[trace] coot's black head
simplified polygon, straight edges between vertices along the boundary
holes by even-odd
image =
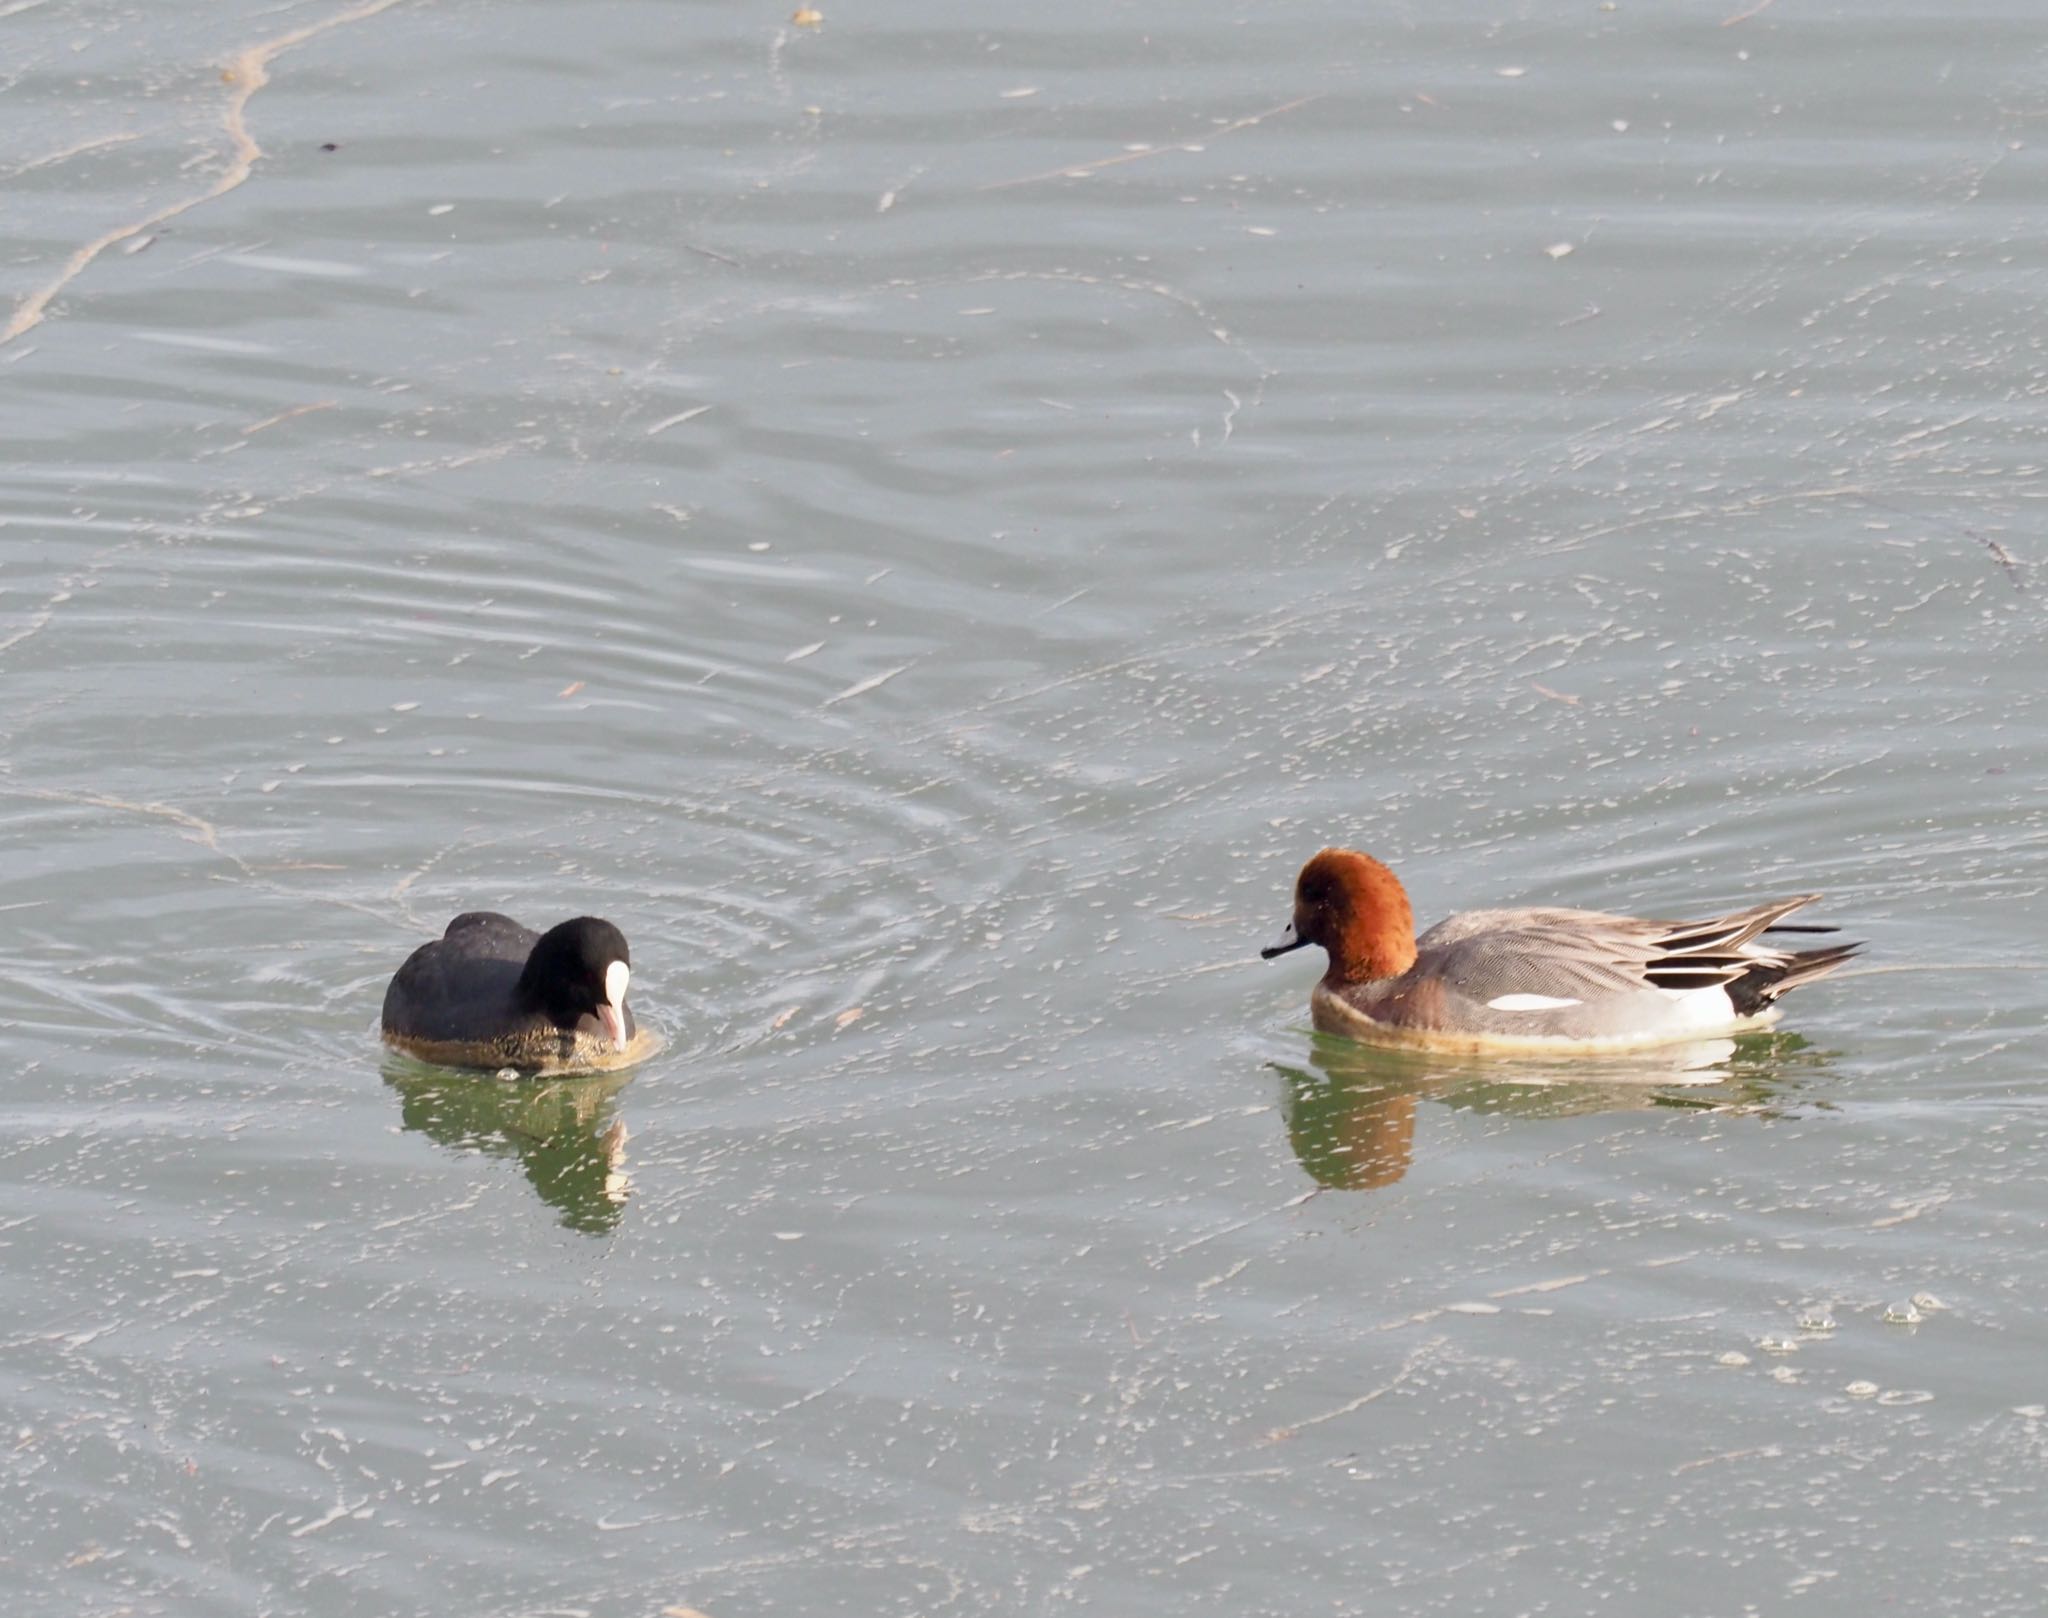
[[[573,1030],[584,1017],[593,1017],[601,1024],[615,1051],[626,1049],[624,1008],[630,973],[629,951],[624,935],[612,923],[595,917],[581,917],[559,924],[541,936],[529,954],[516,991],[521,1004],[545,1014],[557,1027]]]

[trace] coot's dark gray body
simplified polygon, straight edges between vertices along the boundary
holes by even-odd
[[[383,1001],[382,1024],[386,1041],[426,1060],[454,1065],[545,1067],[613,1065],[621,1052],[597,1005],[603,998],[607,964],[625,961],[625,941],[613,926],[593,918],[579,918],[542,935],[499,913],[473,912],[456,916],[441,938],[416,948],[392,979]],[[625,1045],[631,1046],[638,1030],[629,1005],[616,1007]],[[535,956],[545,935],[550,948]]]

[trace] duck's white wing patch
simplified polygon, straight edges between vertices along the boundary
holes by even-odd
[[[1530,993],[1508,993],[1495,998],[1486,1003],[1489,1009],[1514,1012],[1545,1011],[1561,1009],[1581,1005],[1582,1001],[1575,998],[1555,997]]]

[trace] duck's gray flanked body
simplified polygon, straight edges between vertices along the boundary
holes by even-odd
[[[1310,997],[1316,1027],[1360,1039],[1454,1050],[1615,1051],[1734,1033],[1775,1022],[1779,996],[1836,969],[1860,946],[1851,943],[1804,950],[1785,949],[1766,935],[1778,932],[1832,932],[1832,928],[1779,924],[1818,896],[1809,894],[1767,901],[1724,915],[1686,922],[1559,908],[1492,909],[1459,913],[1416,938],[1406,894],[1386,866],[1355,851],[1330,849],[1311,859],[1298,880],[1293,922],[1268,957],[1313,943],[1325,947],[1330,968]]]

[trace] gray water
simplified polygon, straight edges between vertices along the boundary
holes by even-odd
[[[824,6],[816,28],[775,4],[0,4],[0,1015],[9,1084],[0,1113],[0,1586],[8,1612],[86,1614],[1432,1614],[2037,1613],[2048,1574],[2048,1221],[2041,500],[2048,61],[2033,4],[1741,4]],[[1798,993],[1782,1031],[1697,1057],[1560,1068],[1370,1053],[1307,1033],[1308,958],[1259,963],[1302,858],[1329,841],[1371,848],[1407,878],[1421,914],[1524,901],[1676,913],[1818,888],[1871,968]],[[637,1010],[669,1043],[632,1074],[515,1085],[391,1059],[374,1037],[381,984],[413,944],[480,906],[538,923],[595,910],[632,938]]]

